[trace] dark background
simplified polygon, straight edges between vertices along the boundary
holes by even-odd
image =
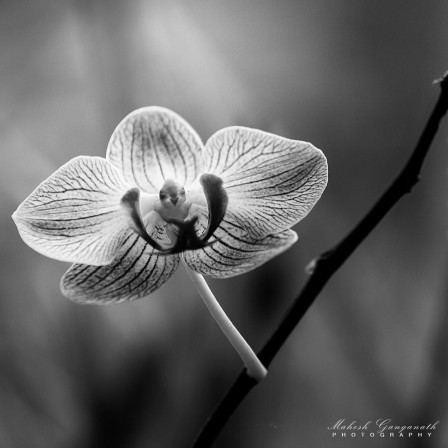
[[[311,214],[295,228],[300,241],[286,253],[250,274],[227,280],[209,282],[225,310],[255,349],[260,348],[306,280],[305,265],[344,236],[373,204],[407,159],[433,106],[439,90],[430,83],[448,68],[448,3],[444,0],[421,1],[403,0],[316,0],[70,1],[19,0],[0,2],[0,186],[1,190],[0,343],[0,448],[95,448],[186,447],[242,367],[239,359],[218,329],[182,269],[161,290],[138,302],[103,307],[75,305],[60,295],[59,280],[68,265],[43,257],[22,243],[10,216],[20,202],[55,169],[78,154],[104,156],[108,140],[117,123],[131,110],[148,104],[171,107],[191,123],[204,140],[221,127],[240,124],[312,142],[327,154],[330,175],[328,188]],[[419,186],[400,202],[330,282],[273,363],[268,378],[251,393],[223,431],[215,447],[248,448],[446,446],[448,442],[448,305],[447,301],[448,123],[444,123],[428,156]],[[431,439],[332,439],[327,428],[341,418],[362,422],[390,417],[398,425],[422,425],[441,420]]]

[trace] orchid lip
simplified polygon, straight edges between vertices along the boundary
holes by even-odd
[[[196,250],[212,245],[209,241],[213,234],[219,226],[225,215],[228,203],[228,197],[223,186],[223,182],[221,178],[212,174],[203,174],[200,179],[206,199],[208,208],[208,221],[207,228],[201,236],[198,236],[195,227],[198,217],[194,215],[191,219],[164,218],[165,222],[175,227],[176,231],[176,240],[171,246],[162,246],[148,234],[143,223],[139,204],[140,200],[140,190],[137,188],[133,188],[127,191],[123,196],[121,200],[121,204],[129,214],[130,226],[132,230],[140,236],[160,254],[165,255],[178,253],[190,250]],[[170,198],[171,203],[175,206],[179,198]]]

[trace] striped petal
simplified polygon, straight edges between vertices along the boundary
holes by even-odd
[[[287,229],[305,217],[320,197],[327,184],[327,166],[326,159],[322,152],[309,143],[291,140],[261,131],[242,127],[230,127],[218,131],[206,142],[204,156],[204,172],[214,174],[222,178],[229,200],[228,210],[232,212],[237,222],[247,230],[251,236],[258,238]]]
[[[265,236],[259,239],[253,237],[230,216],[227,216],[215,233],[216,239],[210,245],[199,250],[185,252],[182,256],[189,268],[201,274],[217,278],[228,278],[248,272],[258,267],[286,250],[297,241],[297,235],[294,231],[288,230]],[[199,221],[200,232],[205,226],[204,220],[202,216]]]
[[[38,186],[34,192],[19,206],[13,217],[22,238],[30,247],[46,256],[64,261],[101,265],[111,262],[129,227],[127,213],[120,204],[121,197],[129,187],[124,181],[118,170],[103,158],[80,156],[69,161]]]
[[[202,157],[203,145],[201,139],[189,124],[177,114],[168,109],[157,107],[145,107],[137,110],[125,117],[115,130],[109,143],[106,158],[122,172],[127,182],[148,193],[158,193],[165,180],[170,178],[174,179],[182,185],[189,185],[202,171]]]
[[[143,239],[133,232],[129,230],[115,259],[108,266],[95,266],[75,264],[70,267],[61,280],[61,290],[64,295],[75,302],[89,304],[101,304],[116,303],[133,300],[143,297],[153,292],[160,287],[170,278],[177,268],[179,263],[179,255],[157,255],[151,247],[145,243]]]

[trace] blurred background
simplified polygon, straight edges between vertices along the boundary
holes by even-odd
[[[327,155],[330,172],[329,186],[312,213],[296,227],[300,241],[288,252],[251,273],[234,279],[209,282],[225,310],[255,349],[260,349],[308,278],[303,269],[311,259],[337,242],[356,224],[400,170],[414,146],[439,92],[431,82],[448,70],[447,1],[264,0],[98,0],[18,0],[0,2],[0,186],[1,190],[0,349],[0,448],[94,448],[187,447],[241,369],[242,364],[206,310],[182,268],[162,289],[141,301],[113,306],[79,306],[62,297],[58,281],[69,265],[40,256],[22,242],[10,217],[20,202],[55,169],[76,155],[104,155],[109,137],[120,120],[133,109],[148,105],[166,106],[180,113],[205,139],[226,125],[244,125],[315,143]],[[268,378],[251,393],[226,426],[215,447],[270,448],[373,446],[389,447],[404,446],[398,439],[334,439],[326,428],[341,419],[362,421],[390,418],[396,425],[425,425],[441,420],[431,439],[406,438],[406,446],[443,447],[448,446],[448,320],[447,241],[448,219],[448,125],[445,121],[433,145],[415,190],[401,201],[330,282],[273,363]]]

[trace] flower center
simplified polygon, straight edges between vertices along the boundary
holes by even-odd
[[[220,224],[224,217],[227,209],[228,198],[222,183],[222,179],[212,174],[203,174],[199,180],[204,192],[208,209],[208,220],[207,227],[201,236],[196,233],[195,224],[198,220],[198,216],[187,218],[192,203],[187,201],[184,187],[172,179],[167,179],[159,191],[159,198],[154,205],[153,213],[160,216],[167,224],[165,229],[172,242],[170,246],[162,246],[149,235],[143,223],[140,205],[140,190],[135,187],[127,191],[121,199],[122,206],[128,212],[131,229],[139,235],[149,244],[161,254],[172,254],[182,252],[186,250],[196,250],[210,245],[209,240]]]

